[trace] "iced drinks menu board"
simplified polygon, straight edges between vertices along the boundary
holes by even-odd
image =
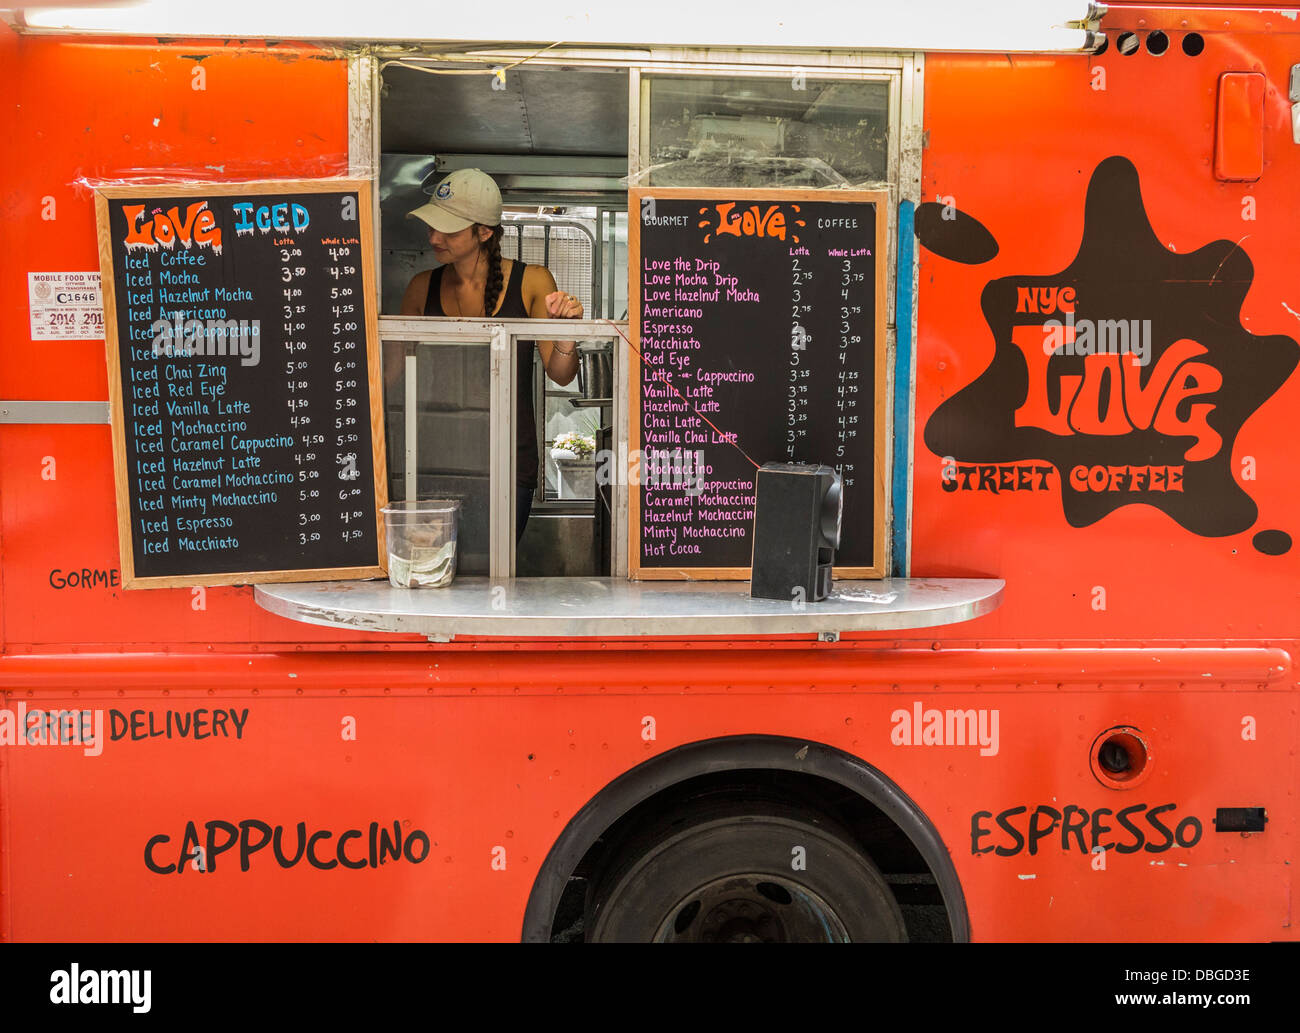
[[[130,588],[378,576],[385,562],[379,511],[385,492],[378,344],[375,318],[370,188],[364,180],[236,185],[117,187],[98,192],[97,208],[123,584]]]
[[[640,466],[630,514],[630,572],[638,578],[747,578],[752,557],[756,466],[769,461],[830,464],[844,477],[842,538],[835,560],[836,576],[883,577],[885,325],[887,191],[698,190],[650,187],[630,192],[632,303],[629,315],[638,354],[631,379],[633,444]]]

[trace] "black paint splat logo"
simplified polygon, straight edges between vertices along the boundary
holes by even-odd
[[[980,306],[995,340],[995,355],[982,375],[941,404],[925,426],[924,441],[935,454],[961,463],[1006,464],[1035,459],[1056,468],[1065,516],[1071,527],[1087,527],[1123,505],[1155,505],[1191,533],[1209,537],[1237,534],[1253,526],[1259,510],[1233,474],[1232,446],[1245,421],[1280,387],[1300,362],[1300,347],[1290,336],[1255,336],[1241,327],[1240,310],[1253,278],[1252,262],[1239,244],[1221,239],[1185,255],[1168,250],[1156,236],[1144,211],[1136,167],[1123,157],[1110,157],[1097,166],[1087,191],[1083,237],[1073,262],[1054,276],[1008,276],[986,284]],[[997,245],[979,221],[938,204],[923,204],[917,209],[917,237],[933,252],[958,261],[982,263],[996,254]],[[1289,550],[1291,537],[1283,531],[1259,531],[1255,548],[1273,555]],[[998,467],[1005,488],[1008,468],[1028,487],[1051,472],[1046,466]]]

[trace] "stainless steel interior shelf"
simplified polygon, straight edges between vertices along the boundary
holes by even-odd
[[[497,579],[465,577],[442,589],[416,590],[392,588],[387,581],[347,581],[256,585],[255,598],[260,606],[281,616],[313,624],[346,629],[423,635],[434,641],[448,641],[456,636],[529,637],[711,636],[816,634],[826,639],[847,631],[915,629],[961,622],[986,614],[999,606],[1005,583],[1000,579],[896,579],[836,582],[831,598],[798,606],[789,602],[751,599],[749,582],[637,582],[612,578],[537,578]]]

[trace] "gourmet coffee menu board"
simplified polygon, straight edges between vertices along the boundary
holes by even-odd
[[[331,180],[206,186],[173,184],[101,189],[96,197],[123,584],[128,588],[352,578],[383,575],[386,560],[379,510],[386,498],[379,346],[375,317],[370,185],[365,181]]]
[[[630,191],[631,324],[637,353],[631,378],[632,448],[641,450],[639,481],[630,506],[629,574],[639,579],[748,579],[752,557],[756,466],[766,462],[824,463],[843,476],[843,525],[834,571],[838,577],[881,577],[884,571],[887,191],[734,190],[649,187]]]

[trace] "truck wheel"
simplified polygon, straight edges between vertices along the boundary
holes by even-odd
[[[900,910],[882,875],[845,829],[823,815],[773,801],[705,801],[675,815],[670,826],[637,832],[621,844],[593,886],[585,924],[587,942],[903,942],[907,937]]]

